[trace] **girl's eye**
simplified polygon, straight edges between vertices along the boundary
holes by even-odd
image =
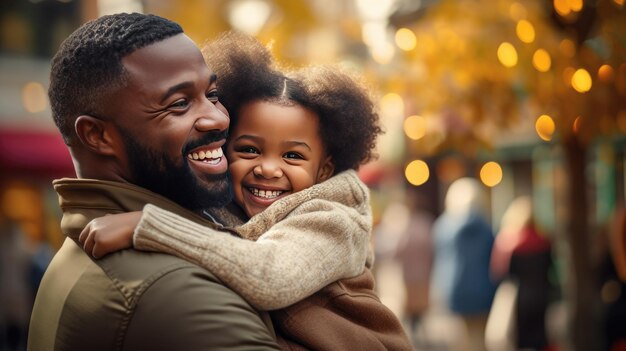
[[[284,154],[283,157],[287,159],[305,159],[299,153],[293,152],[288,152]]]
[[[255,148],[251,146],[244,146],[242,147],[236,148],[236,150],[237,152],[255,154],[260,154],[260,152]]]
[[[170,105],[170,108],[178,109],[182,109],[187,107],[189,103],[188,102],[186,99],[181,99],[174,102],[174,103]]]
[[[208,100],[214,103],[217,103],[219,100],[219,95],[217,91],[218,90],[212,90],[208,92],[207,91],[206,97]]]

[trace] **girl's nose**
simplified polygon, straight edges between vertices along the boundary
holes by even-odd
[[[254,167],[253,174],[256,176],[266,178],[264,179],[278,178],[282,177],[283,173],[281,168],[273,162],[264,162]]]

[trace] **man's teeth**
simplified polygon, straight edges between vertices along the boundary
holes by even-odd
[[[204,151],[195,152],[188,154],[188,158],[190,159],[197,160],[201,160],[199,161],[205,160],[209,162],[213,161],[218,160],[223,156],[223,150],[220,148],[217,149]]]
[[[277,197],[283,193],[283,191],[259,190],[261,189],[253,188],[248,189],[256,196],[268,199],[276,198]]]

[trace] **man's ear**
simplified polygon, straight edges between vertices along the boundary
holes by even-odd
[[[77,135],[84,147],[95,153],[103,155],[115,155],[115,150],[114,139],[112,137],[109,124],[102,120],[89,115],[80,115],[75,122],[75,130]]]
[[[320,182],[324,181],[331,177],[334,173],[335,167],[333,162],[331,156],[328,156],[323,162],[318,172],[318,177],[317,181]]]

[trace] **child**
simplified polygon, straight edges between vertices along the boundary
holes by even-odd
[[[151,205],[145,207],[143,213],[116,215],[128,217],[128,226],[115,233],[109,228],[99,234],[99,229],[108,222],[105,216],[85,228],[81,236],[86,251],[98,256],[132,245],[137,249],[164,252],[182,257],[210,270],[258,309],[273,310],[272,317],[281,345],[285,348],[384,350],[412,349],[398,320],[378,299],[373,290],[373,279],[370,270],[373,258],[368,244],[372,221],[367,188],[358,179],[354,170],[371,158],[376,137],[381,131],[373,105],[365,90],[347,75],[335,70],[320,67],[299,70],[286,75],[273,68],[270,53],[254,39],[230,32],[207,47],[207,60],[219,77],[220,98],[231,114],[231,134],[226,148],[235,201],[250,220],[243,225],[225,229],[247,240],[206,228]],[[189,159],[210,161],[221,155],[190,154]],[[214,215],[224,218],[224,212],[213,211]],[[136,227],[134,237],[128,234]]]

